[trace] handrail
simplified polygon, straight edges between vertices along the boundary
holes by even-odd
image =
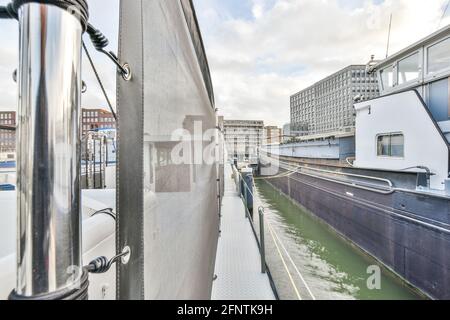
[[[264,216],[264,207],[259,207],[258,210],[259,214],[260,232],[260,237],[259,241],[255,228],[254,223],[251,217],[249,217],[249,221],[258,244],[260,250],[261,264],[261,273],[267,273],[271,282],[272,288],[278,300],[278,293],[274,281],[273,281],[269,267],[267,264],[265,250],[265,225],[267,224],[269,230],[271,234],[276,246],[277,246],[275,238],[273,238],[273,233],[287,254],[290,260],[298,274],[301,280],[306,287],[310,296],[315,300],[315,298],[301,274],[284,246],[274,231],[271,225],[270,221],[265,221]],[[242,175],[236,170],[236,177],[243,179]],[[253,197],[253,192],[247,187],[245,182],[246,189],[251,193]],[[296,292],[297,290],[294,283],[292,283]],[[290,272],[287,270],[288,274]],[[300,296],[298,292],[299,298]]]
[[[249,212],[247,200],[247,191],[251,195],[254,200],[254,193],[250,189],[247,184],[241,173],[238,171],[234,165],[232,165],[236,186],[239,192],[241,198],[244,204],[246,216],[249,220],[259,246],[262,263],[261,270],[262,268],[262,273],[266,273],[265,252],[265,247],[263,231],[264,231],[264,225],[261,229],[261,211],[264,216],[264,208],[260,207],[259,206],[258,210],[260,217],[260,239],[257,237],[255,229],[254,222]],[[245,188],[245,196],[242,196],[241,187],[241,180]],[[263,219],[262,222],[263,224]]]
[[[303,166],[298,166],[298,168],[310,170],[319,172],[328,173],[345,176],[356,177],[365,179],[369,180],[373,180],[382,182],[386,182],[389,186],[389,187],[393,188],[393,183],[388,179],[375,177],[371,176],[363,175],[334,171],[321,169]],[[290,166],[287,162],[280,161],[289,166]]]
[[[404,214],[396,213],[395,210],[391,211],[384,209],[384,211],[392,215],[405,219],[426,227],[434,229],[447,234],[450,234],[450,229],[443,227],[437,226]],[[314,175],[302,172],[294,171],[293,173],[297,172],[297,173],[330,181],[342,184],[349,185],[353,187],[368,190],[370,189],[342,182],[334,181],[333,180],[318,176],[314,176]],[[405,189],[397,188],[393,188],[391,192],[387,192],[385,193],[378,190],[371,190],[369,191],[377,192],[383,194],[390,194],[396,191],[399,191],[412,193],[419,194],[423,195],[425,193],[420,193],[416,191],[413,191]],[[373,205],[364,202],[364,204],[372,207]],[[343,196],[341,194],[333,193],[339,196]],[[443,198],[448,199],[448,197],[440,196]],[[297,181],[301,181],[294,178],[291,178]],[[307,184],[311,186],[313,185]],[[443,223],[438,223],[441,224]]]
[[[259,214],[260,236],[260,245],[261,269],[261,273],[265,274],[267,270],[266,269],[266,263],[265,246],[264,227],[264,208],[260,206],[258,210]]]
[[[279,167],[281,167],[294,173],[298,173],[304,175],[332,182],[360,189],[378,193],[387,195],[388,194],[392,194],[395,190],[391,181],[387,179],[380,178],[361,175],[343,173],[301,166],[299,166],[293,170],[291,165],[283,164]],[[379,181],[387,183],[389,187],[385,187],[368,183],[365,183],[361,181],[345,181],[338,179],[334,179],[330,177],[326,177],[316,174],[311,174],[297,170],[302,169],[314,171],[319,172],[329,173],[344,176],[351,176],[371,180]]]
[[[16,131],[16,127],[12,126],[10,126],[0,125],[0,130],[11,131]]]
[[[371,185],[366,183],[358,182],[360,184],[364,184],[369,187],[366,187],[336,179],[326,178],[322,176],[310,174],[296,170],[292,170],[290,167],[285,169],[291,171],[291,174],[296,173],[336,183],[350,186],[356,188],[378,193],[383,194],[391,194],[397,191],[418,195],[422,196],[425,195],[431,195],[434,197],[443,199],[447,200],[450,199],[450,195],[443,194],[436,192],[429,192],[421,190],[414,190],[396,187],[393,186],[385,191],[380,191],[379,185],[378,188],[370,188]],[[333,174],[344,175],[348,176],[352,175],[363,178],[374,179],[383,179],[381,178],[361,175],[357,175],[348,173],[344,173],[336,172],[332,171]],[[265,179],[279,178],[287,176],[283,174],[278,176],[269,176],[261,178],[262,179],[267,180]],[[321,169],[299,166],[298,168],[305,167],[303,168],[310,169],[321,170]],[[384,180],[388,181],[392,184],[391,180],[385,179]]]
[[[278,290],[277,289],[268,265],[267,264],[265,253],[265,251],[264,224],[261,229],[261,223],[265,224],[264,223],[264,219],[260,219],[260,236],[259,240],[255,229],[254,222],[249,212],[248,207],[246,201],[246,197],[242,197],[241,186],[241,181],[245,182],[244,184],[246,192],[249,192],[253,199],[255,198],[253,193],[248,186],[244,179],[242,175],[233,164],[231,164],[232,168],[237,191],[238,191],[242,200],[244,204],[246,215],[250,224],[253,233],[256,239],[261,258],[261,272],[266,273],[269,278],[270,283],[271,287],[276,299],[279,300]],[[263,209],[261,206],[258,210]]]

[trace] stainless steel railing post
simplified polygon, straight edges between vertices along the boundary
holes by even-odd
[[[261,261],[261,271],[264,275],[267,271],[266,267],[265,248],[265,241],[264,214],[264,210],[263,208],[259,208],[259,214],[260,234],[260,251]]]
[[[78,17],[57,5],[33,2],[22,4],[18,11],[20,36],[19,65],[19,104],[17,184],[18,241],[17,254],[17,282],[15,291],[11,295],[11,299],[56,299],[70,296],[78,298],[79,287],[86,284],[82,261],[80,200],[81,196],[80,183],[80,172],[81,166],[79,129],[80,125],[81,73],[81,44],[84,27]],[[83,290],[82,296],[86,297],[87,292]]]
[[[244,196],[243,194],[244,199],[245,209],[245,217],[248,218],[249,218],[248,211],[248,205],[247,200],[248,194],[246,182],[244,178],[242,176],[242,182],[244,190]]]

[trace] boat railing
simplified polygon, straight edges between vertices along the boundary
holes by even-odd
[[[259,228],[260,226],[259,238],[256,232],[254,221],[250,212],[249,205],[249,195],[254,200],[254,194],[248,185],[246,180],[244,179],[242,175],[234,165],[232,165],[233,171],[233,175],[237,190],[243,202],[245,209],[245,216],[249,221],[257,241],[261,257],[261,267],[262,273],[266,273],[267,267],[265,256],[265,250],[264,227],[264,210],[261,206],[258,210],[259,216]]]
[[[395,191],[394,184],[388,179],[364,175],[321,169],[317,168],[298,165],[294,166],[286,162],[280,161],[280,168],[292,172],[292,174],[297,173],[344,185],[350,186],[356,188],[374,192],[384,194],[390,194]],[[340,177],[345,177],[348,179],[342,178],[337,178]]]
[[[267,271],[266,258],[265,250],[265,246],[264,229],[265,231],[264,224],[264,210],[263,206],[258,208],[259,216],[260,238],[260,246],[261,266],[261,271],[264,275]]]
[[[246,219],[248,219],[257,243],[260,255],[261,263],[261,274],[267,274],[269,279],[272,290],[277,300],[279,299],[278,291],[266,260],[265,249],[265,239],[264,234],[265,226],[266,222],[264,218],[264,208],[260,206],[258,210],[259,216],[259,237],[256,231],[255,224],[252,215],[249,210],[248,196],[250,195],[254,200],[254,192],[250,188],[239,170],[232,164],[233,173],[233,177],[236,185],[236,189],[240,196],[243,202],[245,209]],[[254,179],[252,179],[252,186],[254,186]],[[270,223],[267,221],[268,226],[270,227]]]
[[[282,173],[276,176],[270,176],[261,178],[262,180],[266,180],[280,178],[284,178],[292,175],[295,173],[341,184],[382,194],[391,194],[398,191],[420,195],[426,195],[430,193],[416,191],[399,188],[391,187],[392,183],[388,179],[352,174],[354,176],[375,179],[376,181],[385,180],[391,190],[382,191],[384,190],[370,188],[354,183],[343,182],[332,178],[328,178],[315,174],[311,174],[298,170],[302,168],[295,169],[290,166],[280,163],[280,167],[288,171],[288,173]],[[435,220],[428,219],[425,221],[417,218],[417,216],[409,216],[398,212],[392,211],[390,214],[394,216],[399,217],[431,229],[437,230],[446,234],[450,233],[449,225]],[[433,196],[442,198],[448,200],[448,196],[433,193]],[[316,170],[329,172],[331,171],[313,168]],[[339,173],[342,175],[347,175],[344,173]]]

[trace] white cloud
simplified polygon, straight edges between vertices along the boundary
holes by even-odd
[[[350,64],[365,64],[373,53],[378,58],[385,57],[389,17],[393,13],[393,21],[390,53],[397,51],[436,30],[446,0],[386,0],[377,6],[370,0],[354,2],[351,6],[342,6],[342,1],[324,0],[284,0],[272,1],[256,0],[252,1],[252,14],[254,19],[235,18],[237,12],[217,13],[225,9],[215,2],[207,0],[196,0],[197,8],[213,79],[217,106],[227,118],[262,119],[269,124],[281,125],[289,121],[289,96],[320,79]],[[203,15],[203,8],[208,8],[208,16]],[[440,26],[449,22],[447,17]]]
[[[252,0],[253,4],[252,5],[252,13],[254,18],[257,19],[262,18],[264,13],[264,0]]]
[[[386,0],[377,6],[369,0],[194,0],[197,10],[210,64],[215,90],[217,106],[227,118],[263,119],[269,124],[281,125],[289,120],[289,96],[325,76],[349,64],[366,63],[372,53],[381,58],[385,55],[389,14],[394,14],[391,44],[391,52],[398,50],[432,32],[437,28],[446,0]],[[1,21],[0,38],[2,42],[0,49],[0,109],[15,109],[17,97],[17,87],[10,78],[17,65],[17,23],[13,21]],[[91,5],[92,21],[107,34],[113,42],[110,47],[113,51],[117,45],[117,0],[97,0]],[[83,96],[83,106],[96,107],[106,107],[105,101],[86,61],[84,61],[84,79],[88,85],[88,93]],[[115,69],[111,62],[102,55],[94,53],[94,57],[111,100],[115,101]],[[110,8],[107,13],[102,6],[107,1]],[[446,17],[440,26],[446,25],[450,21]],[[0,0],[0,4],[5,4],[10,0]]]
[[[0,47],[0,110],[17,110],[17,84],[12,81],[12,74],[18,65],[18,23],[14,20],[0,20],[0,39],[2,44]],[[95,0],[90,2],[90,22],[103,31],[110,41],[109,50],[117,51],[118,20],[119,21],[118,10],[119,0]],[[116,95],[115,84],[116,70],[114,65],[105,55],[95,52],[91,44],[87,35],[84,38],[90,51],[113,105],[115,105]],[[82,95],[82,103],[83,107],[94,108],[103,108],[107,109],[107,105],[96,79],[88,62],[87,59],[83,59],[83,79],[87,84],[88,88],[88,92]],[[10,0],[0,0],[0,5],[4,5],[10,2]],[[106,2],[108,9],[104,10]]]
[[[263,13],[263,7],[259,4],[254,4],[252,10],[253,16],[257,19],[262,17]]]

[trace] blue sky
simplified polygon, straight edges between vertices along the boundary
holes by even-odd
[[[217,106],[222,114],[229,118],[260,119],[271,125],[282,125],[289,121],[289,96],[314,82],[350,64],[365,64],[373,53],[380,59],[385,55],[389,19],[390,13],[394,16],[392,29],[391,52],[397,51],[436,30],[447,0],[210,0],[194,0],[210,65],[216,97]],[[0,38],[2,42],[0,49],[0,110],[15,109],[17,102],[17,87],[10,77],[17,64],[17,23],[13,21],[1,21]],[[119,0],[90,0],[91,22],[102,30],[111,41],[110,49],[117,51]],[[83,107],[107,107],[91,71],[85,60],[83,67],[83,79],[88,83],[88,92],[83,95]],[[94,58],[112,100],[115,101],[115,69],[108,59],[93,51]],[[448,12],[440,27],[449,23]],[[0,0],[0,4],[6,4],[10,0]]]

